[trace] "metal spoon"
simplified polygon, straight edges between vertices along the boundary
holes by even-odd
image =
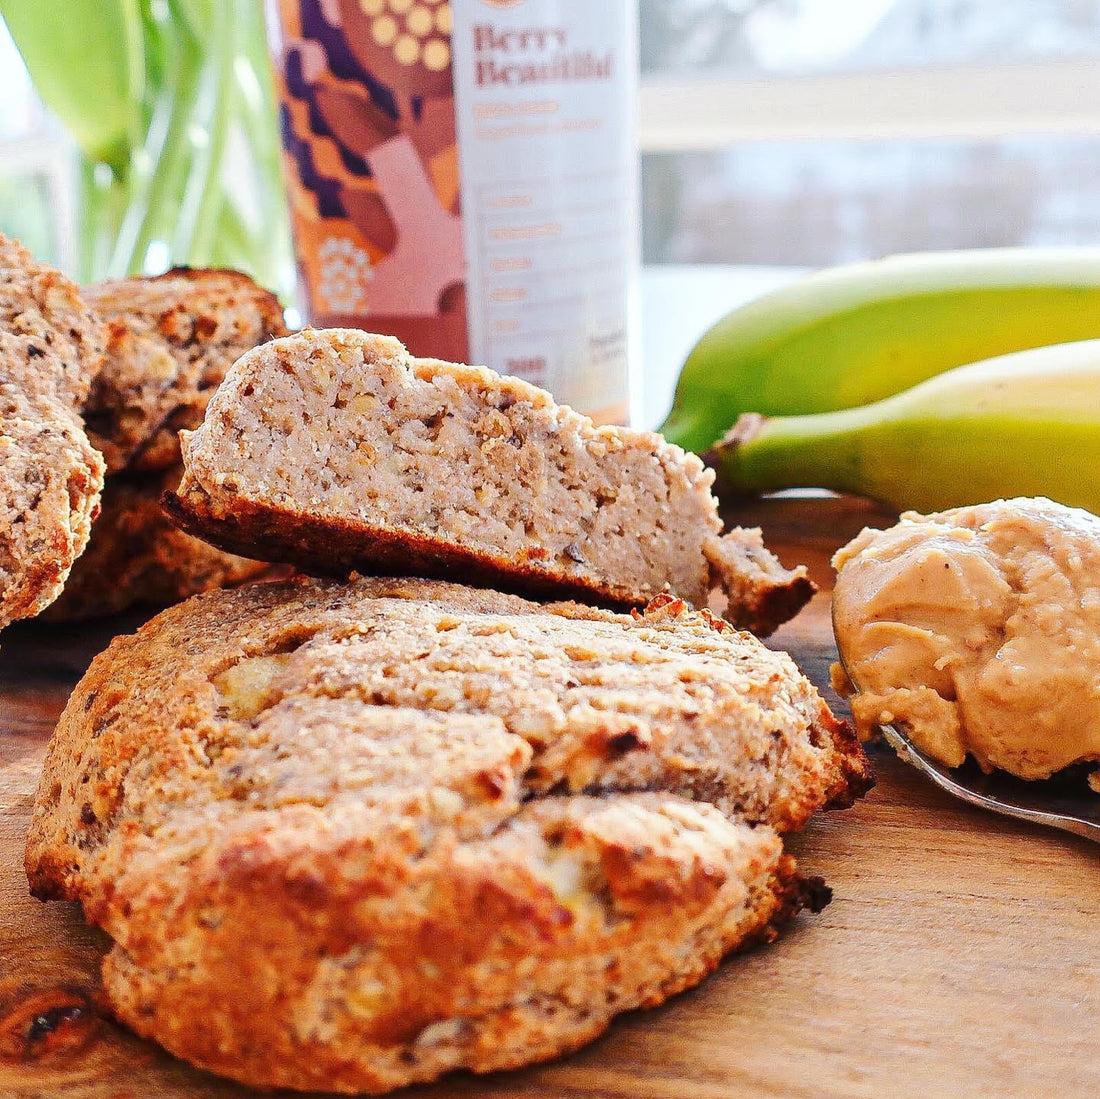
[[[902,729],[894,725],[880,725],[881,733],[901,759],[913,765],[946,792],[972,805],[1003,815],[1067,831],[1100,843],[1100,795],[1090,791],[1081,774],[1042,780],[1025,781],[1000,770],[985,775],[970,758],[961,768],[948,768],[915,746]],[[854,688],[859,689],[840,652],[840,662]]]
[[[918,749],[897,726],[881,725],[883,736],[901,758],[923,772],[940,788],[968,803],[993,812],[1064,830],[1100,843],[1100,795],[1090,791],[1082,775],[1074,775],[1072,784],[1069,778],[1026,781],[1001,771],[985,774],[970,760],[960,768],[948,768]]]

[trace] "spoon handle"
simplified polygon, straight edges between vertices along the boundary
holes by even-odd
[[[882,725],[881,730],[886,740],[902,758],[923,772],[942,789],[969,804],[1004,815],[1060,829],[1100,843],[1100,796],[1083,792],[1078,796],[1050,791],[1045,783],[1030,784],[1030,789],[1019,780],[997,774],[982,777],[980,789],[960,783],[950,770],[919,750],[892,725]],[[1096,807],[1089,806],[1086,799],[1098,802]]]

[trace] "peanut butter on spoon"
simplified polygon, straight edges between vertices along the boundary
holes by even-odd
[[[917,747],[947,766],[960,766],[969,753],[986,773],[998,768],[1025,779],[1043,779],[1072,764],[1100,759],[1100,517],[1041,498],[1023,498],[955,509],[927,516],[909,512],[889,531],[865,530],[835,555],[834,628],[850,679],[839,667],[833,670],[839,690],[851,695],[852,711],[862,735],[869,736],[880,724],[901,723]],[[1092,772],[1089,782],[1100,793],[1100,772]]]

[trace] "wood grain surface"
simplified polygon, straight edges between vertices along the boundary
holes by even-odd
[[[622,1016],[603,1038],[568,1058],[526,1070],[481,1078],[458,1074],[434,1086],[401,1091],[402,1099],[485,1096],[507,1099],[803,1097],[1035,1096],[1068,1099],[1100,1093],[1100,848],[1087,841],[986,815],[951,800],[883,749],[875,749],[879,786],[854,810],[822,816],[789,844],[806,871],[823,874],[834,888],[834,902],[819,916],[802,916],[776,945],[729,959],[705,984],[656,1010]],[[133,618],[68,629],[30,624],[6,630],[0,648],[0,1098],[5,1099],[228,1099],[253,1093],[189,1068],[113,1023],[98,1005],[98,964],[108,940],[85,925],[75,904],[42,904],[28,897],[22,866],[23,841],[44,744],[74,682],[112,635],[135,627]],[[855,500],[773,499],[741,518],[758,522],[787,562],[804,561],[827,590],[829,553],[861,527],[891,521]],[[833,654],[826,590],[772,642],[791,651],[814,681],[824,688]]]

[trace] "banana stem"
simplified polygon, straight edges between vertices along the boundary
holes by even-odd
[[[725,488],[742,493],[754,493],[794,487],[819,487],[844,492],[860,492],[860,435],[871,424],[863,407],[829,413],[787,417],[767,417],[751,414],[742,415],[733,428],[713,450]]]

